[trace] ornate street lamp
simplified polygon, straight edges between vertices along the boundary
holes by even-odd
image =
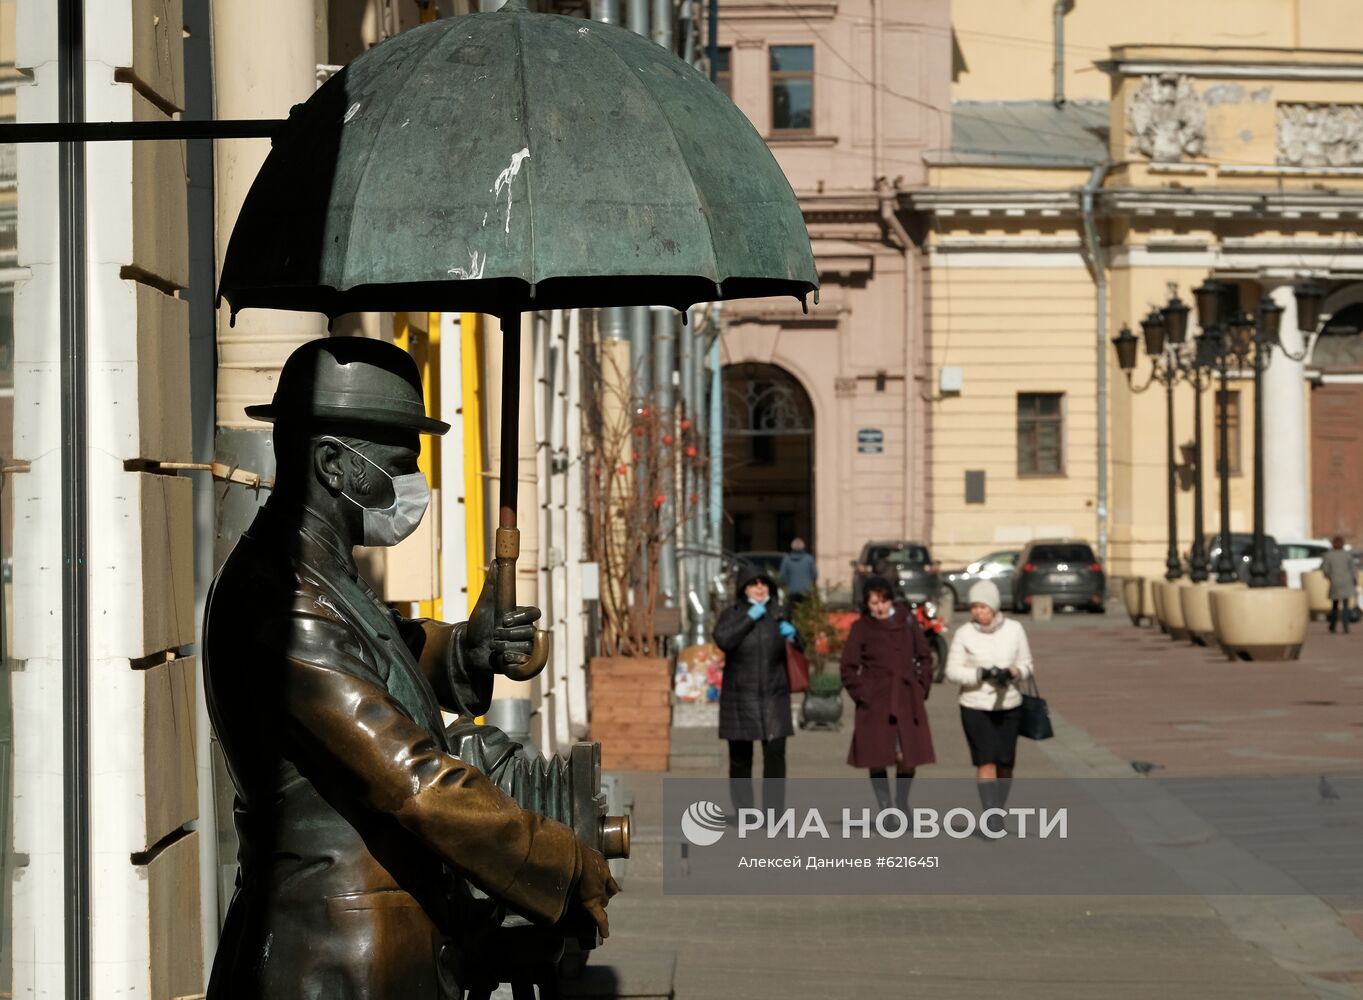
[[[1227,477],[1227,374],[1232,361],[1240,368],[1251,367],[1253,374],[1254,407],[1253,468],[1253,529],[1250,558],[1250,587],[1270,586],[1265,539],[1262,375],[1272,360],[1273,350],[1277,348],[1293,361],[1302,361],[1307,352],[1294,353],[1283,347],[1280,336],[1283,308],[1266,296],[1261,300],[1253,318],[1242,312],[1234,316],[1222,344],[1223,350],[1217,365],[1221,383],[1221,473],[1223,478],[1221,504],[1221,556],[1218,562],[1218,581],[1231,582],[1236,578],[1230,551],[1229,508]],[[1313,333],[1319,320],[1323,290],[1315,282],[1306,282],[1294,290],[1298,303],[1298,329],[1304,333]]]
[[[1141,322],[1145,349],[1152,362],[1150,377],[1139,387],[1132,382],[1132,374],[1135,368],[1138,340],[1127,326],[1123,326],[1113,341],[1119,364],[1133,393],[1143,393],[1158,380],[1166,389],[1166,440],[1168,543],[1165,579],[1174,580],[1182,577],[1182,567],[1177,548],[1177,469],[1174,458],[1174,387],[1180,379],[1188,377],[1189,365],[1193,359],[1181,349],[1186,339],[1188,307],[1173,295],[1164,310],[1152,309]],[[1195,520],[1194,555],[1202,551],[1200,511]],[[1201,559],[1202,579],[1205,579],[1205,554]],[[1198,567],[1196,561],[1192,567],[1195,574]],[[1200,430],[1200,416],[1196,424]],[[1197,446],[1201,444],[1199,431]]]

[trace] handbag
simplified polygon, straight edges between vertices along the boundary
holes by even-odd
[[[786,642],[786,667],[790,693],[799,693],[807,691],[809,687],[809,668],[807,660],[803,652],[792,643]]]
[[[1040,697],[1034,674],[1028,676],[1020,691],[1022,696],[1021,715],[1019,735],[1038,741],[1051,738],[1054,734],[1046,701]]]

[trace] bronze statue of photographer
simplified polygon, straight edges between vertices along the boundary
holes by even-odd
[[[205,610],[204,665],[209,711],[236,789],[235,819],[240,841],[238,885],[224,927],[208,991],[209,1000],[451,1000],[462,996],[469,961],[510,911],[541,925],[585,918],[607,933],[606,904],[618,889],[601,854],[585,845],[568,826],[522,808],[483,774],[453,754],[440,709],[471,717],[487,711],[495,671],[513,671],[529,657],[538,609],[521,607],[495,620],[495,566],[467,624],[400,618],[364,583],[351,556],[354,545],[394,545],[418,526],[429,500],[425,478],[418,470],[419,433],[446,433],[448,425],[426,417],[416,365],[402,349],[370,339],[335,338],[302,345],[285,363],[272,404],[247,409],[251,416],[275,422],[276,488],[217,575]]]

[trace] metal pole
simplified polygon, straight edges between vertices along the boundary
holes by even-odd
[[[720,307],[716,302],[711,315],[716,326],[709,353],[710,373],[710,397],[708,422],[710,475],[709,480],[709,547],[718,550],[722,548],[723,494],[723,467],[724,453],[723,420],[722,363],[720,340]]]
[[[1253,526],[1249,586],[1254,587],[1265,587],[1269,585],[1265,548],[1264,523],[1262,372],[1265,365],[1262,356],[1271,349],[1262,343],[1255,345],[1253,361],[1254,367],[1254,413]]]
[[[674,41],[673,10],[672,0],[653,0],[651,37],[654,42],[669,51],[673,51]]]
[[[627,0],[626,25],[630,31],[649,38],[650,28],[650,0]]]
[[[1220,480],[1220,549],[1217,561],[1217,583],[1234,583],[1237,578],[1231,550],[1229,472],[1229,396],[1228,383],[1229,357],[1223,357],[1218,360],[1220,387],[1220,410],[1218,424],[1219,443],[1218,472]]]
[[[1176,468],[1174,458],[1174,394],[1175,374],[1170,364],[1166,369],[1163,378],[1166,388],[1167,433],[1166,448],[1167,470],[1168,536],[1168,546],[1165,575],[1167,580],[1175,580],[1183,576],[1177,549],[1176,474]]]
[[[60,307],[60,343],[62,506],[62,649],[63,835],[65,962],[65,996],[70,1000],[88,1000],[91,994],[91,889],[89,791],[89,682],[87,546],[87,470],[86,162],[84,145],[76,141],[63,141],[59,147]],[[83,0],[61,0],[57,10],[58,74],[58,115],[63,124],[82,122],[85,116],[84,29]]]
[[[1192,547],[1190,555],[1190,579],[1196,583],[1208,580],[1209,572],[1204,533],[1202,449],[1203,445],[1201,402],[1203,371],[1198,365],[1198,361],[1194,357],[1193,377],[1194,399],[1194,426],[1195,438],[1193,463],[1194,485],[1194,522]]]
[[[591,19],[603,23],[620,24],[620,0],[591,0]]]
[[[676,530],[677,526],[675,488],[676,426],[673,379],[676,366],[676,334],[677,318],[670,308],[659,308],[652,312],[655,402],[658,410],[663,446],[655,460],[661,463],[659,480],[664,501],[660,511],[661,526],[664,534],[659,553],[659,590],[664,606],[676,607],[678,591],[676,552]]]

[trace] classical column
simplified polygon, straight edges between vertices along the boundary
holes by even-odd
[[[1276,538],[1305,537],[1309,533],[1307,451],[1304,362],[1294,361],[1285,352],[1301,353],[1304,338],[1297,328],[1297,310],[1292,284],[1279,284],[1269,292],[1274,302],[1283,309],[1280,338],[1284,350],[1275,350],[1262,378],[1264,412],[1265,516],[1266,532]]]

